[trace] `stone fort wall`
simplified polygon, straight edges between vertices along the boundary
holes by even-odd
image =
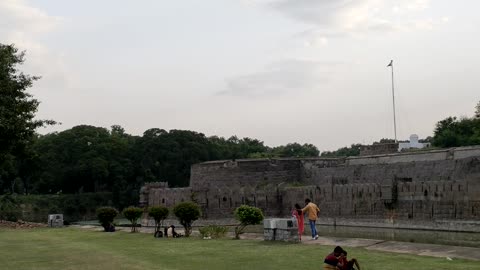
[[[465,147],[452,149],[432,151],[330,159],[322,158],[294,159],[253,159],[230,161],[214,161],[192,165],[190,186],[186,188],[170,188],[164,183],[151,183],[142,188],[140,203],[145,206],[160,205],[171,207],[180,201],[193,200],[201,205],[204,219],[231,218],[234,209],[243,204],[253,205],[262,209],[267,216],[277,217],[290,216],[291,210],[295,203],[303,204],[305,198],[310,198],[321,208],[320,223],[343,225],[372,226],[395,226],[399,227],[450,230],[480,231],[480,147]]]

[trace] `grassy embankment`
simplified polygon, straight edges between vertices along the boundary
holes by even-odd
[[[54,229],[43,228],[27,230],[0,229],[0,269],[67,269],[78,270],[99,269],[103,270],[114,269],[140,269],[144,270],[155,269],[206,269],[210,270],[221,269],[275,270],[282,269],[322,269],[323,257],[333,249],[329,246],[274,243],[251,240],[232,240],[228,238],[217,240],[203,240],[197,237],[178,239],[156,239],[150,234],[118,232],[114,233],[106,233],[72,228]],[[438,258],[370,251],[360,248],[348,248],[349,255],[359,259],[363,270],[421,269],[426,270],[453,269],[480,269],[480,262],[460,260],[449,261],[443,258]]]

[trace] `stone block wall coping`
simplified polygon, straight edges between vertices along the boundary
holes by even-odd
[[[209,161],[195,164],[193,166],[217,165],[229,162],[245,163],[285,161],[313,161],[311,162],[320,161],[338,161],[343,166],[345,162],[348,166],[350,164],[348,163],[361,164],[363,160],[370,164],[367,160],[386,158],[386,159],[399,157],[403,158],[407,157],[411,157],[411,159],[403,159],[410,161],[420,161],[429,158],[435,160],[441,160],[449,158],[449,153],[453,153],[453,157],[454,159],[480,155],[480,146],[465,146],[467,147],[462,147],[424,151],[385,154],[364,156],[341,157],[337,158],[314,157],[300,158],[274,158],[248,159],[226,160]],[[445,156],[441,158],[439,154],[445,154]],[[424,156],[426,158],[419,158],[420,156]],[[406,161],[398,161],[402,163]],[[391,163],[398,163],[394,161]]]

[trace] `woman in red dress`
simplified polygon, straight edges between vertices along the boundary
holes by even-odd
[[[301,237],[304,231],[304,215],[301,206],[297,203],[296,205],[295,203],[295,208],[292,213],[293,217],[297,220],[298,230],[299,235],[299,239],[301,242]]]

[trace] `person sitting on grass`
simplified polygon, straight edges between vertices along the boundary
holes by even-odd
[[[334,251],[326,256],[324,260],[324,269],[327,270],[343,270],[344,265],[342,263],[339,258],[344,251],[340,246],[336,246],[338,247],[335,247]]]
[[[167,230],[167,234],[166,234],[168,238],[168,235],[170,235],[174,238],[178,238],[183,236],[183,235],[176,232],[175,230],[175,226],[174,225],[170,225],[172,226],[169,226]]]
[[[112,223],[108,223],[110,224],[106,226],[108,226],[106,230],[108,232],[115,232],[115,227]]]
[[[347,259],[347,251],[346,251],[342,249],[341,256],[340,254],[339,260],[342,265],[343,265],[342,270],[360,270],[360,267],[357,259],[353,258],[350,260]]]

